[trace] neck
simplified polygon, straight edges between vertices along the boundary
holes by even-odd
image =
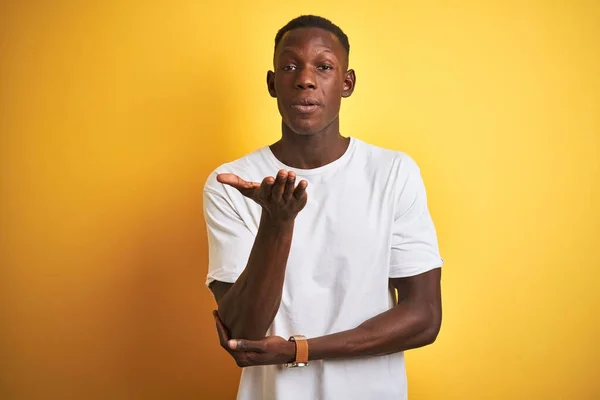
[[[284,123],[282,123],[282,136],[280,140],[270,146],[273,153],[281,162],[291,167],[301,169],[314,169],[328,164],[340,158],[346,151],[351,140],[342,136],[339,131],[339,119],[337,119],[321,132],[309,135],[301,135],[294,132]]]

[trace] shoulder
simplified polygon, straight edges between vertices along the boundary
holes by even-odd
[[[369,143],[362,140],[357,140],[357,146],[366,159],[368,166],[379,171],[385,170],[397,176],[409,176],[420,172],[419,165],[413,157],[407,153],[401,150],[389,148]]]
[[[262,163],[264,155],[265,147],[262,147],[240,157],[223,163],[214,168],[205,179],[204,186],[204,192],[211,192],[224,193],[226,190],[224,185],[218,182],[216,178],[218,174],[225,173],[232,173],[242,177],[246,176],[250,172],[256,169],[257,165]]]

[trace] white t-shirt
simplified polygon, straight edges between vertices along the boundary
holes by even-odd
[[[303,179],[308,180],[308,202],[296,219],[284,283],[281,306],[267,334],[287,338],[296,333],[312,338],[351,329],[394,306],[394,300],[389,289],[389,278],[413,276],[442,266],[443,260],[439,253],[436,231],[428,210],[426,194],[419,168],[413,159],[404,153],[375,146],[351,137],[349,146],[342,157],[322,167],[306,170],[288,167],[279,161],[267,146],[219,167],[209,176],[204,189],[204,208],[208,231],[209,255],[207,286],[214,280],[233,283],[244,270],[259,226],[261,207],[243,196],[235,189],[217,182],[216,173],[231,172],[248,181],[260,182],[267,176],[275,176],[280,169],[293,170],[297,175],[296,183]],[[312,361],[308,367],[260,366],[243,368],[237,399],[242,400],[368,400],[407,399],[407,386],[404,356],[401,352],[392,355],[346,359]]]

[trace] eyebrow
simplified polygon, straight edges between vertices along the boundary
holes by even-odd
[[[284,47],[277,53],[280,55],[287,53],[291,53],[295,54],[298,52],[292,47]],[[335,52],[328,48],[323,46],[321,51],[318,53],[329,53],[334,55],[335,57]]]

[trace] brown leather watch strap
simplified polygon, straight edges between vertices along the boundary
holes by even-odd
[[[303,335],[294,335],[290,337],[290,341],[294,341],[296,345],[296,355],[295,364],[299,366],[302,365],[308,365],[309,359],[309,351],[307,338]]]

